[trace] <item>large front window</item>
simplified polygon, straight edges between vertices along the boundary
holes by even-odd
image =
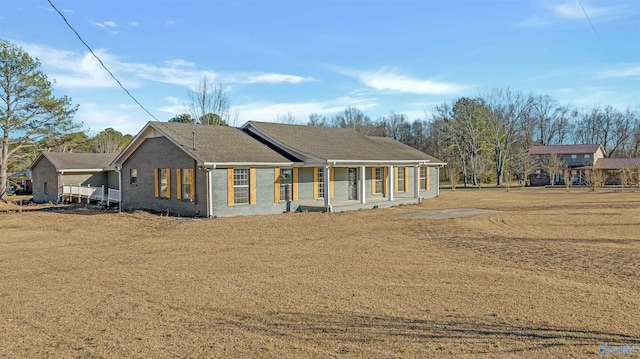
[[[233,173],[233,178],[234,184],[233,188],[234,192],[234,204],[249,204],[249,169],[235,169]]]

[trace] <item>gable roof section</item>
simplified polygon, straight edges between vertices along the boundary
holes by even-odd
[[[180,149],[196,160],[200,166],[219,165],[292,165],[292,161],[284,157],[237,128],[225,126],[187,124],[181,123],[158,122],[153,121],[147,123],[127,147],[114,160],[113,165],[121,165],[142,143],[146,138],[165,137]]]
[[[626,169],[624,168],[633,169],[640,169],[640,158],[602,158],[597,160],[594,166],[595,169]]]
[[[352,129],[270,123],[250,121],[244,125],[243,129],[260,137],[276,146],[309,163],[350,162],[376,162],[403,163],[407,162],[443,164],[442,161],[392,139],[386,138],[365,136]]]
[[[80,172],[100,172],[107,169],[117,154],[111,153],[106,154],[100,153],[75,153],[53,152],[42,152],[34,161],[29,168],[33,169],[44,157],[55,167],[57,171]]]
[[[603,154],[605,154],[604,148],[599,144],[574,144],[572,145],[560,145],[538,146],[534,146],[529,149],[528,153],[532,155],[542,155],[557,154],[561,155],[566,154],[592,154],[596,153],[600,148]]]

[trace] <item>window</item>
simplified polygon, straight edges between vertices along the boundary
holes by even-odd
[[[403,167],[397,167],[397,171],[396,172],[397,176],[396,187],[396,192],[404,192],[405,190],[405,168]]]
[[[194,170],[191,168],[185,168],[181,169],[176,169],[177,174],[178,186],[178,199],[189,200],[193,200],[195,187]]]
[[[378,167],[379,168],[375,168],[375,193],[382,193],[383,191],[383,169]]]
[[[572,154],[571,157],[571,161],[574,162],[577,160],[577,156],[576,154]]]
[[[155,196],[161,198],[170,198],[170,168],[159,168],[155,170]]]
[[[137,184],[137,169],[135,168],[131,168],[130,171],[130,183],[133,184]]]
[[[249,204],[249,169],[235,169],[233,172],[233,184],[234,204]]]
[[[43,192],[44,190],[44,195],[48,195],[48,183],[46,182],[44,182],[44,187]]]
[[[280,169],[280,200],[292,200],[292,169]]]
[[[591,158],[590,157],[590,154],[584,154],[584,158],[587,159]]]
[[[427,188],[426,169],[427,171],[426,167],[420,167],[419,178],[419,189],[426,190]]]
[[[318,184],[317,193],[317,198],[324,198],[325,194],[324,172],[320,167],[317,172],[317,186]]]

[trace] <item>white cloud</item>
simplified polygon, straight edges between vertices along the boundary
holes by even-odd
[[[246,74],[244,79],[239,82],[250,84],[262,83],[271,84],[288,83],[292,84],[296,84],[308,82],[315,81],[315,79],[308,77],[304,77],[300,76],[283,74],[273,73],[258,73],[254,74]]]
[[[241,105],[239,107],[239,125],[249,121],[275,122],[278,117],[289,113],[295,117],[300,124],[307,124],[310,114],[315,113],[321,115],[330,116],[340,112],[351,105],[363,110],[377,106],[377,103],[371,99],[363,98],[341,97],[333,100],[323,101],[316,101],[297,103],[272,103],[258,102]]]
[[[90,21],[91,24],[97,27],[102,28],[117,28],[117,26],[116,22],[112,21],[106,21],[100,22]]]
[[[640,63],[636,64],[622,64],[615,67],[611,67],[599,72],[597,75],[598,78],[609,78],[632,77],[630,78],[636,77],[640,77]]]
[[[110,54],[106,49],[98,49],[93,51],[117,78],[128,88],[135,88],[141,85],[139,79],[188,87],[194,86],[200,78],[204,77],[226,84],[279,84],[283,83],[299,84],[316,80],[312,78],[295,75],[272,73],[248,73],[244,72],[234,73],[219,73],[208,70],[198,70],[195,63],[181,59],[170,60],[165,62],[166,66],[159,66],[123,61],[119,58]],[[41,59],[42,64],[50,78],[55,80],[58,86],[70,88],[93,88],[118,87],[117,83],[89,52],[81,53],[66,51],[35,44],[22,44],[21,46],[32,56]]]
[[[451,94],[458,93],[464,90],[468,86],[451,83],[420,79],[415,79],[399,73],[393,69],[383,68],[376,71],[366,71],[347,69],[336,67],[330,67],[336,72],[343,75],[353,77],[357,79],[366,85],[380,91],[387,91],[418,94]]]
[[[626,8],[624,5],[606,6],[590,6],[585,0],[581,3],[577,0],[571,0],[558,4],[550,5],[549,8],[555,15],[565,18],[577,20],[585,20],[585,11],[592,21],[600,20],[611,20],[626,15]]]

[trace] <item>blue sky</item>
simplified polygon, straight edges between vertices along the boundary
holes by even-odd
[[[185,110],[188,89],[196,85],[204,75],[224,86],[238,115],[237,126],[249,120],[272,121],[288,113],[304,124],[311,113],[330,116],[354,105],[374,120],[391,112],[407,114],[410,120],[427,118],[435,105],[464,96],[473,96],[496,87],[548,95],[579,108],[606,104],[621,108],[640,106],[640,0],[456,0],[422,1],[328,0],[241,0],[233,1],[201,0],[51,0],[119,80],[159,120],[164,121]],[[135,135],[151,117],[134,102],[102,68],[46,0],[19,0],[6,3],[0,16],[0,37],[15,43],[41,61],[43,70],[55,84],[56,95],[67,95],[80,107],[75,117],[92,135],[107,127]]]

